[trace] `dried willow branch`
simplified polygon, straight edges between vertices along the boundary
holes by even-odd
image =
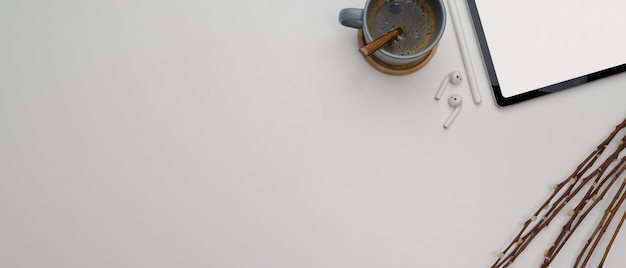
[[[618,233],[626,219],[626,211],[625,211],[612,237],[606,249],[602,259],[599,265],[599,267],[603,267],[604,263],[613,244],[616,238]]]
[[[589,192],[584,196],[576,207],[567,214],[571,216],[569,221],[564,225],[562,230],[554,244],[547,252],[544,262],[541,267],[547,267],[558,254],[567,241],[589,213],[600,202],[616,181],[624,172],[626,168],[626,158],[623,158],[617,166],[603,179],[599,183],[596,181],[591,187]],[[623,141],[616,152],[620,152],[624,150]],[[609,159],[616,160],[617,154],[613,154]],[[609,178],[612,178],[607,185],[605,184]],[[590,206],[585,206],[591,201],[593,201]],[[601,189],[603,189],[601,194],[598,194]]]
[[[617,211],[621,206],[626,198],[626,181],[625,179],[620,188],[612,200],[610,204],[606,210],[602,219],[587,242],[585,246],[578,256],[577,261],[574,267],[577,267],[581,260],[584,255],[585,257],[580,267],[586,267],[589,261],[601,239],[603,235],[604,235]],[[589,251],[586,251],[588,247]],[[591,247],[589,248],[589,244]]]
[[[523,225],[519,232],[505,249],[498,254],[498,258],[491,268],[502,268],[507,267],[514,262],[541,231],[550,224],[553,220],[573,198],[579,194],[591,181],[592,183],[582,197],[580,201],[568,214],[570,218],[553,244],[545,253],[544,263],[540,267],[546,267],[551,263],[580,224],[604,196],[626,169],[626,156],[619,160],[619,156],[626,148],[626,132],[621,139],[619,146],[595,169],[591,170],[610,144],[614,141],[622,129],[626,128],[626,119],[624,119],[598,147],[590,154],[584,160],[567,179],[554,186],[554,191],[548,198]],[[599,234],[603,234],[601,225],[597,229]],[[605,250],[606,255],[610,246]]]

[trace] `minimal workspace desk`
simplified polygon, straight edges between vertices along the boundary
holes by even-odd
[[[463,67],[451,22],[431,63],[412,75],[389,76],[372,69],[357,51],[356,31],[340,26],[336,16],[342,7],[363,7],[364,0],[324,1],[118,1],[96,2],[1,1],[0,6],[0,234],[0,267],[373,267],[488,267],[536,206],[551,193],[551,185],[564,179],[626,115],[626,74],[620,74],[554,94],[502,108],[495,106],[470,25],[465,1],[457,1],[483,97],[481,106],[472,104],[467,83],[449,89],[467,100],[451,129],[441,127],[452,108],[432,97],[445,74]],[[512,267],[537,267],[544,248],[531,249]],[[623,266],[626,241],[622,234],[606,267]],[[555,267],[567,267],[578,248],[570,248]]]

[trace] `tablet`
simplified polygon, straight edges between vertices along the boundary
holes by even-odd
[[[469,9],[493,92],[498,105],[505,106],[566,89],[612,75],[626,71],[626,0],[598,0],[594,1],[570,0],[536,0],[514,1],[490,0],[467,0]]]

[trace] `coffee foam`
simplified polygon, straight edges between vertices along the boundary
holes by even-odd
[[[424,0],[379,0],[374,3],[369,10],[368,15],[368,27],[370,35],[375,39],[397,28],[402,28],[402,33],[397,38],[385,45],[382,49],[390,53],[404,56],[416,54],[426,49],[434,41],[436,28],[434,13],[431,6]]]

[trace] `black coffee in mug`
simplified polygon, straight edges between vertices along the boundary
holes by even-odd
[[[368,16],[368,28],[374,40],[397,28],[400,28],[400,34],[394,40],[389,42],[381,48],[393,54],[405,56],[415,54],[427,48],[434,40],[436,33],[436,23],[434,13],[429,4],[424,0],[379,0],[369,9]]]

